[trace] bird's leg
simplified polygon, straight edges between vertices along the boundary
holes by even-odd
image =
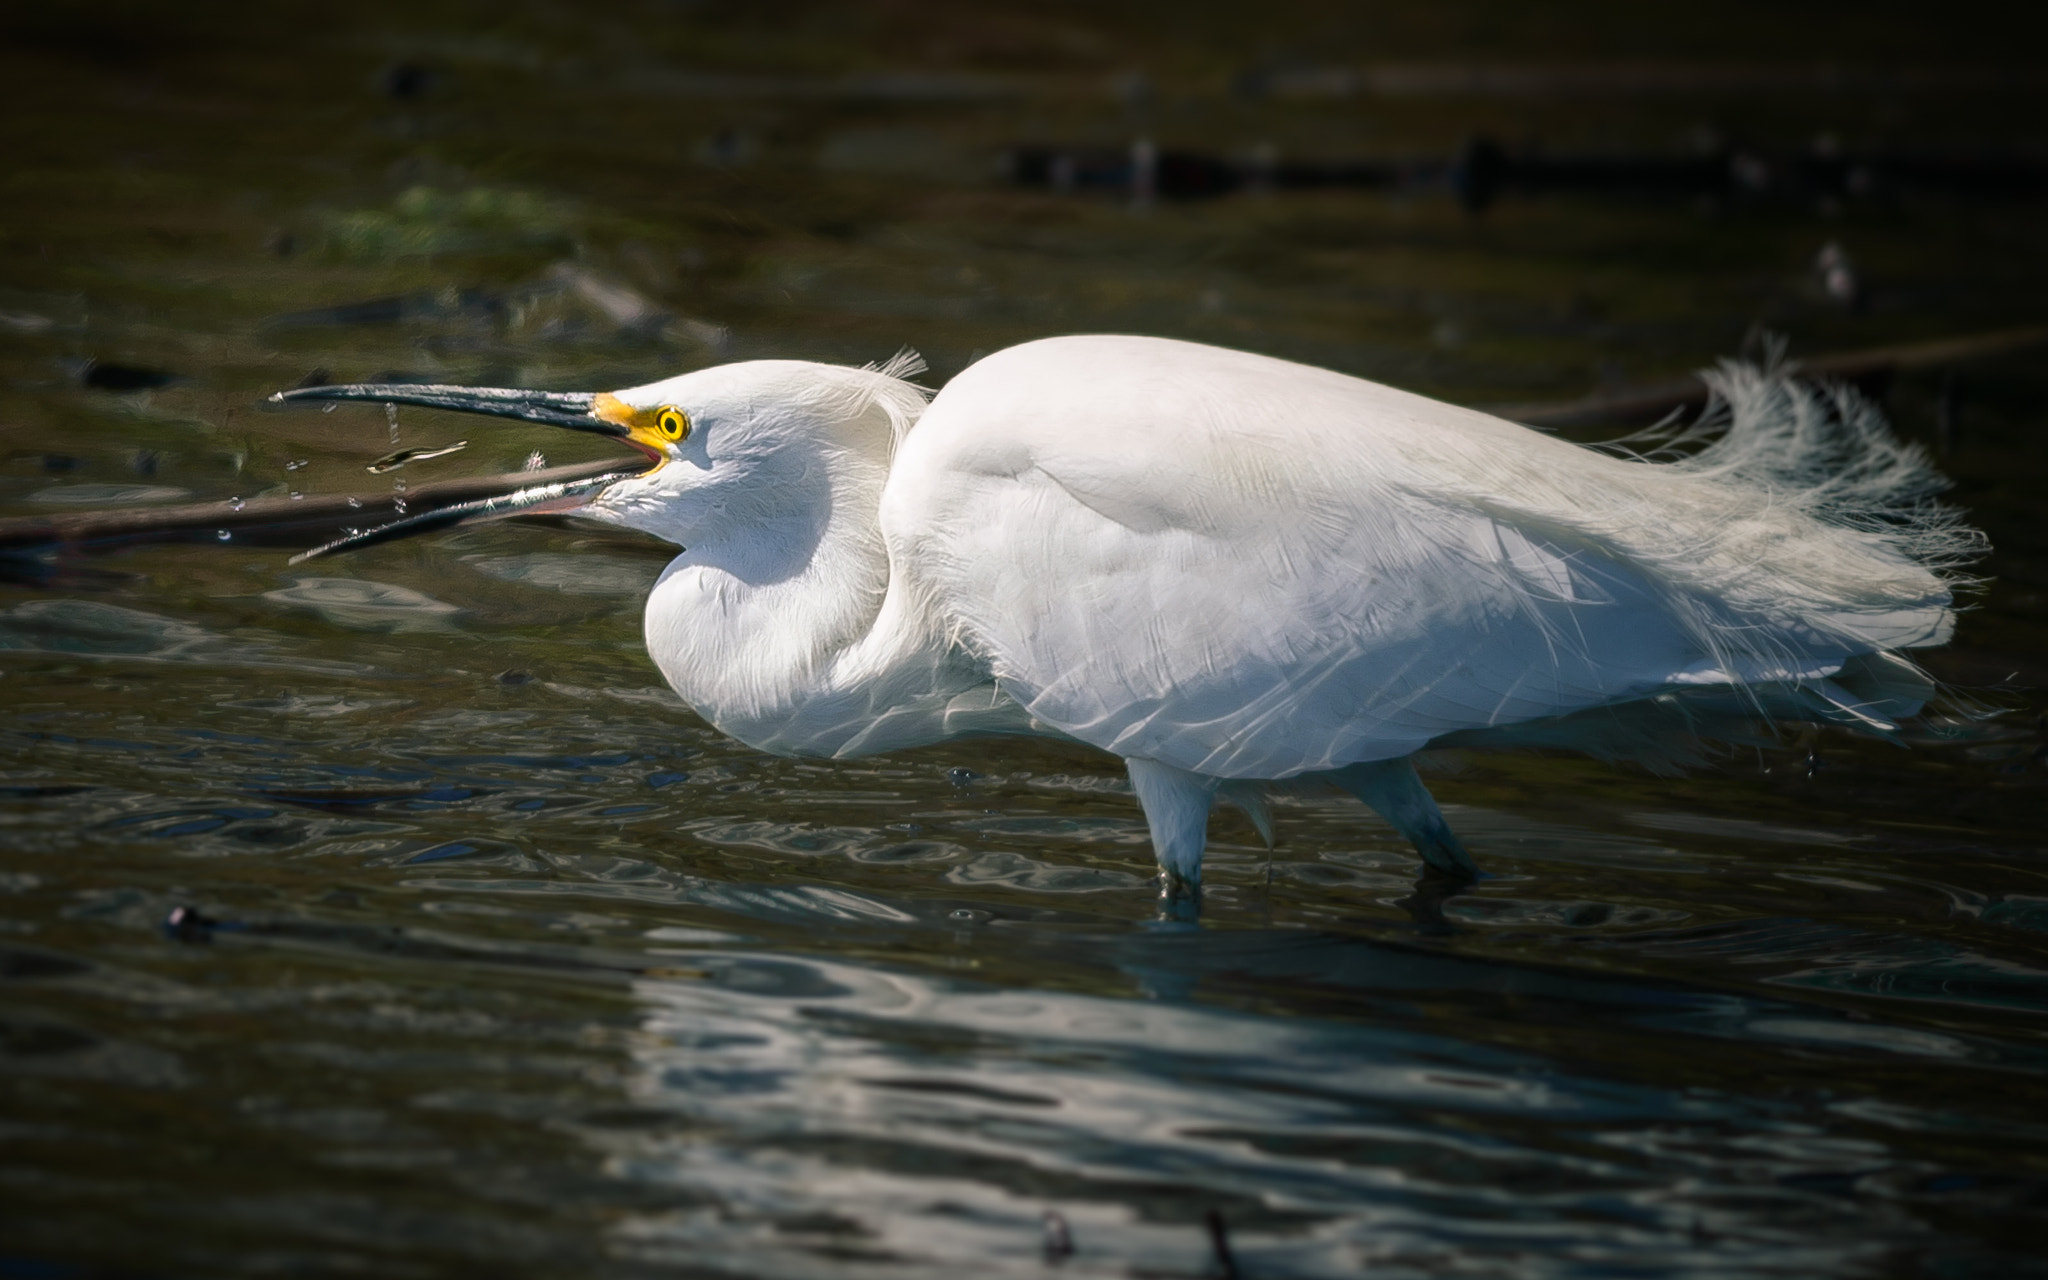
[[[1131,782],[1147,820],[1156,857],[1162,872],[1162,897],[1171,900],[1185,898],[1199,901],[1202,857],[1206,842],[1208,818],[1218,780],[1151,760],[1133,757],[1126,761]]]
[[[1276,829],[1271,806],[1263,784],[1257,781],[1233,780],[1218,784],[1215,796],[1216,802],[1235,806],[1241,810],[1251,822],[1270,855],[1276,847]]]
[[[1272,861],[1276,846],[1276,829],[1271,806],[1264,783],[1256,780],[1233,780],[1220,783],[1216,795],[1216,802],[1234,805],[1243,811],[1252,823],[1262,840],[1266,851],[1261,877],[1262,899],[1269,923],[1271,911]]]
[[[1435,801],[1417,775],[1409,758],[1351,764],[1331,772],[1328,776],[1382,816],[1415,846],[1426,864],[1468,882],[1479,877],[1477,865],[1450,828]]]

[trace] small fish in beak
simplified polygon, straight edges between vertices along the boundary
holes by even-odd
[[[444,456],[458,452],[466,448],[469,442],[463,439],[451,445],[433,448],[408,449],[395,451],[367,465],[365,469],[372,474],[384,474],[398,469],[410,463]]]

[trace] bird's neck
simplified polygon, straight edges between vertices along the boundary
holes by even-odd
[[[887,471],[865,460],[842,457],[796,470],[773,485],[774,505],[696,542],[667,568],[648,600],[645,627],[649,650],[671,687],[720,730],[752,745],[789,754],[838,754],[886,704],[902,699],[900,664],[876,649],[915,649],[916,641],[878,636],[876,624],[889,588],[889,562],[876,514]]]

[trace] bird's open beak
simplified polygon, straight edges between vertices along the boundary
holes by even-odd
[[[555,392],[426,384],[329,384],[277,392],[269,398],[274,403],[355,400],[443,409],[555,426],[611,437],[628,444],[658,463],[659,452],[635,437],[630,423],[599,415],[610,397],[592,392]],[[505,493],[423,512],[355,533],[293,557],[292,563],[480,520],[521,514],[566,513],[588,503],[610,484],[643,473],[644,465],[574,482],[533,485],[511,475]]]
[[[479,521],[518,515],[567,514],[584,506],[612,484],[640,473],[627,470],[574,480],[513,487],[501,494],[428,510],[353,533],[290,557],[291,565],[343,551],[353,550]]]

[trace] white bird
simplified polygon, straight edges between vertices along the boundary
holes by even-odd
[[[670,686],[714,727],[774,754],[848,758],[985,733],[1043,734],[1090,744],[1125,760],[1170,897],[1198,894],[1209,812],[1218,799],[1243,805],[1270,840],[1267,783],[1322,777],[1376,809],[1439,871],[1470,878],[1477,868],[1413,769],[1410,756],[1431,745],[1558,745],[1665,769],[1692,759],[1700,738],[1757,715],[1829,721],[1883,734],[1933,695],[1932,682],[1899,651],[1947,640],[1957,567],[1981,549],[1981,537],[1928,497],[1942,485],[1918,448],[1898,443],[1857,396],[1730,364],[1711,377],[1726,410],[1719,428],[1666,434],[1654,456],[1596,451],[1466,408],[1284,360],[1153,337],[1079,336],[1027,342],[974,363],[927,403],[914,355],[866,369],[772,359],[730,364],[601,394],[364,384],[292,390],[276,399],[363,399],[479,412],[615,435],[648,455],[650,469],[537,489],[395,523],[309,555],[520,510],[569,509],[680,545],[645,605],[646,646]]]

